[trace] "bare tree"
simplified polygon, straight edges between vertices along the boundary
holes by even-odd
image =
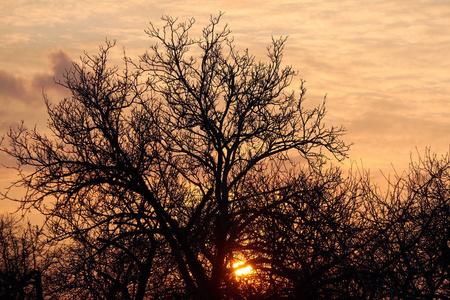
[[[45,256],[47,248],[45,243],[41,240],[42,234],[42,229],[30,225],[30,223],[22,224],[9,215],[0,215],[0,297],[3,299],[43,299],[43,292],[42,281],[43,273],[47,270],[50,265],[50,261]]]
[[[287,177],[264,179],[259,177],[259,184],[247,189],[254,205],[265,209],[254,209],[255,214],[250,214],[246,220],[252,222],[251,230],[247,230],[248,237],[242,247],[248,254],[251,265],[258,266],[259,272],[258,277],[264,278],[258,290],[266,297],[270,294],[274,297],[302,299],[338,299],[361,298],[354,261],[356,254],[366,247],[366,241],[371,239],[367,234],[367,222],[359,216],[364,210],[363,190],[365,186],[363,178],[351,173],[346,178],[337,167],[300,170]],[[264,193],[268,190],[276,190],[276,193]]]
[[[428,151],[416,161],[411,162],[409,171],[390,180],[389,188],[384,197],[372,195],[367,202],[375,209],[368,210],[372,230],[378,232],[377,239],[373,240],[370,247],[358,259],[358,268],[365,279],[371,286],[372,298],[381,298],[386,297],[408,299],[447,299],[450,295],[449,283],[450,239],[450,234],[448,225],[450,220],[450,197],[449,193],[450,173],[448,156],[439,157]]]
[[[231,262],[244,251],[244,244],[250,230],[260,230],[244,217],[249,214],[260,217],[267,211],[267,205],[253,205],[243,190],[246,186],[256,186],[258,175],[269,178],[275,173],[288,175],[295,166],[294,157],[298,155],[319,166],[328,155],[340,159],[345,158],[348,148],[342,141],[343,128],[327,127],[323,124],[325,102],[313,109],[304,109],[305,89],[301,80],[299,93],[285,91],[296,75],[290,66],[282,68],[282,56],[286,38],[274,39],[268,49],[268,62],[260,62],[246,51],[240,52],[236,50],[227,27],[218,29],[220,16],[211,20],[200,39],[191,39],[188,34],[195,22],[178,23],[169,17],[164,18],[166,24],[160,31],[152,25],[146,33],[157,42],[143,55],[132,72],[129,67],[131,60],[127,59],[123,72],[107,66],[107,54],[114,45],[108,41],[97,56],[85,55],[80,64],[74,64],[61,84],[71,91],[72,97],[52,106],[46,99],[52,136],[48,137],[23,126],[9,132],[9,146],[1,149],[18,160],[18,170],[34,167],[32,172],[24,173],[16,185],[26,187],[27,193],[21,202],[23,210],[34,207],[47,216],[48,228],[56,240],[73,239],[86,250],[87,256],[80,254],[82,268],[94,256],[106,264],[118,261],[115,257],[104,258],[111,253],[122,253],[132,262],[127,265],[137,273],[136,293],[130,293],[133,285],[109,274],[109,283],[118,282],[125,286],[120,295],[140,299],[153,294],[149,285],[149,277],[157,278],[175,295],[200,299],[222,299],[232,289]],[[258,193],[268,195],[289,187],[291,183],[287,182],[274,188],[270,186]],[[164,271],[162,253],[172,269]],[[144,244],[136,250],[131,242],[136,239]],[[189,50],[194,47],[197,58],[189,56]],[[85,269],[89,273],[94,267]]]
[[[295,74],[291,67],[282,68],[282,56],[285,39],[274,39],[268,50],[268,62],[259,62],[246,51],[239,53],[234,46],[228,28],[217,28],[220,17],[211,19],[211,24],[203,30],[203,36],[199,39],[191,39],[188,33],[195,21],[178,24],[170,17],[165,18],[166,24],[161,31],[152,26],[146,32],[158,41],[141,59],[141,69],[148,73],[150,88],[162,96],[159,100],[162,108],[157,123],[162,136],[162,147],[171,154],[172,161],[168,161],[180,174],[183,178],[197,188],[203,195],[201,201],[195,204],[195,212],[182,227],[183,240],[175,235],[174,239],[183,244],[184,235],[190,236],[191,224],[209,224],[215,228],[210,237],[211,243],[203,252],[192,255],[185,253],[182,264],[188,266],[196,283],[203,282],[217,293],[227,271],[226,262],[235,250],[228,247],[235,242],[229,239],[230,233],[235,230],[236,218],[244,213],[235,209],[237,200],[232,198],[242,181],[248,180],[255,174],[255,170],[262,171],[270,160],[290,161],[290,151],[296,150],[303,158],[320,159],[324,158],[323,149],[340,159],[345,156],[348,147],[339,139],[343,132],[342,128],[326,128],[322,122],[325,112],[323,105],[311,110],[304,109],[303,102],[305,91],[302,84],[299,94],[285,92]],[[200,254],[206,258],[210,273],[204,279],[204,267],[197,266],[197,258]],[[196,45],[201,53],[198,59],[188,55],[189,49]]]
[[[106,64],[108,52],[113,47],[113,43],[107,42],[105,47],[101,47],[99,56],[85,55],[80,64],[73,64],[73,68],[66,73],[66,81],[59,83],[71,91],[72,97],[52,106],[46,98],[49,117],[49,127],[54,135],[53,139],[40,134],[36,130],[28,131],[23,126],[10,132],[10,148],[5,150],[19,160],[19,168],[30,166],[35,168],[31,173],[24,173],[17,185],[25,186],[28,191],[21,203],[23,209],[35,208],[47,216],[47,225],[55,240],[73,239],[78,244],[91,249],[84,250],[100,257],[111,248],[118,250],[129,248],[129,255],[133,249],[128,243],[130,236],[145,236],[148,250],[133,258],[137,268],[142,276],[136,294],[137,299],[145,297],[148,275],[147,265],[151,264],[153,251],[157,244],[152,234],[156,223],[153,210],[142,194],[140,186],[146,184],[135,179],[152,180],[153,164],[157,150],[155,142],[158,138],[153,129],[152,120],[147,120],[142,111],[136,104],[146,90],[145,86],[138,83],[138,73],[131,73],[126,67],[121,74],[117,67],[109,68]],[[49,205],[49,201],[54,201],[54,205]],[[156,164],[157,169],[164,167]]]

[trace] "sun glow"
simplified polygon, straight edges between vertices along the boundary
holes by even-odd
[[[233,267],[235,270],[234,272],[236,276],[241,276],[246,275],[252,272],[253,269],[251,265],[245,265],[245,262],[241,261],[234,264],[233,263]],[[245,266],[242,266],[243,265]],[[240,267],[241,266],[243,267]]]

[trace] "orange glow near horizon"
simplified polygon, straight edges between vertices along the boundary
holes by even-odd
[[[241,261],[234,264],[233,263],[233,268],[236,269],[234,272],[236,276],[240,276],[247,275],[252,272],[253,269],[251,265],[246,265],[242,267],[238,267],[245,264],[245,262]]]

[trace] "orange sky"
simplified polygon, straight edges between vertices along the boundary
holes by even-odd
[[[392,163],[399,172],[406,168],[412,154],[417,150],[422,154],[426,146],[441,155],[449,150],[450,125],[450,1],[434,0],[425,1],[413,0],[402,1],[388,0],[363,1],[359,0],[297,1],[278,0],[266,1],[176,1],[134,0],[130,1],[14,0],[0,0],[0,7],[0,134],[4,135],[9,128],[24,120],[29,127],[45,128],[46,117],[42,95],[43,88],[54,102],[62,100],[62,90],[53,84],[53,78],[59,78],[71,60],[77,60],[84,50],[93,54],[105,38],[116,39],[119,46],[115,54],[119,57],[123,46],[129,56],[136,58],[145,51],[151,41],[144,32],[150,21],[161,26],[160,16],[169,15],[184,20],[194,16],[197,20],[197,36],[211,14],[216,15],[220,11],[226,12],[222,24],[229,23],[237,48],[247,48],[259,57],[264,58],[265,48],[272,36],[289,35],[284,62],[299,70],[299,77],[291,88],[298,88],[300,78],[306,79],[307,99],[313,104],[327,94],[328,102],[328,124],[344,125],[348,131],[345,140],[354,143],[347,166],[353,161],[369,169],[376,178],[380,170],[386,173],[392,172]],[[1,167],[0,172],[0,188],[4,190],[8,182],[15,178],[15,172]],[[0,203],[0,210],[10,210],[13,205],[4,201]],[[1,153],[0,162],[11,166],[12,161]]]

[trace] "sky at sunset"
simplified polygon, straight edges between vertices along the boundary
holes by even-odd
[[[265,51],[273,36],[289,36],[285,50],[284,63],[299,71],[299,76],[290,88],[298,90],[301,78],[306,81],[307,99],[311,104],[318,103],[326,94],[328,111],[326,123],[330,125],[344,125],[347,129],[345,141],[354,143],[346,167],[353,161],[371,170],[374,177],[392,172],[394,166],[398,173],[407,167],[411,154],[415,157],[416,149],[422,154],[427,146],[440,155],[449,151],[450,134],[450,0],[422,1],[417,0],[399,1],[392,0],[356,1],[345,0],[309,1],[298,0],[246,1],[233,0],[225,1],[156,1],[152,0],[112,1],[0,0],[0,135],[4,134],[23,120],[29,128],[36,126],[44,131],[47,119],[42,93],[46,93],[54,103],[64,98],[65,90],[52,83],[60,78],[72,60],[78,61],[84,50],[94,55],[106,38],[118,41],[113,58],[119,63],[124,48],[127,55],[136,60],[152,42],[144,32],[151,20],[157,27],[162,26],[161,16],[168,15],[184,20],[193,17],[198,21],[191,36],[200,36],[202,25],[207,23],[210,15],[216,16],[220,11],[225,12],[221,25],[228,23],[238,49],[247,49],[259,58],[264,59]],[[16,171],[0,167],[0,187],[3,191],[10,181],[15,179]],[[13,161],[1,153],[0,158],[3,165],[14,165]],[[3,200],[0,204],[0,210],[10,210],[14,205]]]

